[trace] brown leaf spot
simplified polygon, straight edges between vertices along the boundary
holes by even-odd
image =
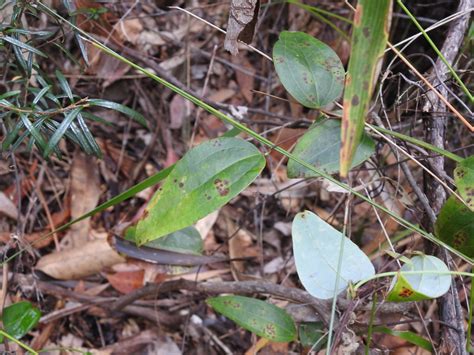
[[[369,89],[369,83],[368,81],[364,81],[363,84],[363,89],[364,91],[368,91]]]
[[[354,19],[354,26],[360,26],[362,16],[363,12],[363,6],[359,3],[358,2],[356,9],[356,11]]]
[[[230,190],[229,189],[229,181],[227,180],[216,179],[214,182],[214,185],[216,189],[220,196],[224,196],[228,194],[229,194]]]
[[[457,178],[461,179],[465,176],[466,172],[467,171],[463,168],[461,167],[457,167],[459,168],[455,169],[455,174]]]
[[[275,57],[275,61],[277,64],[281,64],[285,62],[285,58],[281,56],[277,56]]]
[[[459,248],[465,245],[467,240],[467,233],[464,231],[460,231],[455,234],[454,233],[453,243],[454,247]]]
[[[179,188],[183,188],[184,187],[184,183],[182,182],[181,181],[178,185]]]
[[[269,323],[265,326],[264,331],[264,332],[268,337],[272,338],[275,338],[276,336],[276,330],[274,324]]]
[[[360,101],[358,95],[354,95],[351,100],[351,105],[354,106],[358,106]]]
[[[370,36],[370,29],[368,27],[364,27],[362,30],[362,32],[365,38],[369,38]]]
[[[414,292],[411,290],[405,287],[402,287],[402,289],[400,293],[399,292],[399,296],[403,298],[407,298],[411,296]]]

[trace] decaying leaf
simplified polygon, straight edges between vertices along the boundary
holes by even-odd
[[[246,43],[250,43],[252,40],[258,16],[260,2],[257,0],[232,0],[229,17],[226,36],[224,44],[224,48],[229,51],[233,55],[237,55],[238,51],[238,44],[237,42],[239,39]]]
[[[100,179],[97,165],[93,158],[89,157],[82,153],[75,153],[71,171],[71,218],[74,219],[79,217],[96,207],[100,196]],[[90,217],[72,225],[65,239],[66,244],[70,243],[71,248],[83,245],[89,240],[90,224]]]
[[[41,271],[48,275],[57,279],[63,280],[76,279],[92,275],[101,271],[104,267],[109,267],[116,264],[125,262],[125,259],[116,252],[109,243],[107,239],[101,238],[87,243],[79,247],[72,249],[46,255],[39,260],[37,264],[36,269]]]

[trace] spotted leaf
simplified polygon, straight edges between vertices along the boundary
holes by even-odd
[[[451,284],[451,277],[447,272],[449,271],[444,262],[434,256],[422,255],[417,255],[410,259],[410,262],[403,265],[397,277],[393,280],[390,291],[387,297],[387,301],[399,302],[418,301],[428,299],[436,298],[441,296],[448,291]],[[418,271],[421,273],[415,274],[405,273],[408,271]]]
[[[146,208],[142,218],[136,226],[135,239],[138,244],[143,244],[189,226],[224,205],[237,195],[253,181],[260,173],[265,165],[265,158],[254,145],[240,138],[218,138],[203,143],[187,152],[176,164],[164,183],[154,195]]]
[[[287,342],[295,340],[297,332],[294,321],[286,311],[276,306],[260,300],[252,298],[233,295],[235,296],[221,296],[207,299],[207,302],[213,309],[236,323],[245,329],[260,336],[275,342]]]
[[[342,93],[344,77],[344,69],[340,60],[336,53],[327,45],[308,34],[301,32],[289,32],[285,31],[280,34],[279,40],[275,44],[273,50],[273,58],[276,71],[284,87],[298,102],[307,107],[312,108],[320,108],[330,103],[338,98]]]

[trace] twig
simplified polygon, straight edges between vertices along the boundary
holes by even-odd
[[[326,324],[329,324],[330,312],[329,304],[313,297],[306,292],[295,288],[290,288],[275,284],[262,281],[224,282],[210,282],[198,283],[186,280],[179,280],[175,281],[171,281],[159,284],[149,284],[118,299],[111,307],[112,311],[117,311],[132,303],[136,300],[148,296],[168,292],[180,290],[186,290],[207,293],[260,294],[270,294],[274,296],[290,300],[294,302],[311,305],[321,317]]]

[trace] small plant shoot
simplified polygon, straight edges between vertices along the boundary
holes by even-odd
[[[292,318],[285,310],[261,300],[240,296],[221,296],[210,298],[206,301],[213,309],[236,323],[245,329],[262,337],[275,342],[289,342],[295,340],[297,335],[296,327]]]
[[[347,288],[349,284],[371,277],[375,274],[374,268],[368,257],[361,251],[357,245],[315,214],[309,211],[305,211],[296,215],[293,221],[292,230],[293,249],[298,276],[306,290],[315,297],[321,299],[331,299]],[[339,275],[337,271],[340,256],[342,261]],[[338,288],[334,289],[337,282]],[[343,242],[343,250],[340,249]]]

